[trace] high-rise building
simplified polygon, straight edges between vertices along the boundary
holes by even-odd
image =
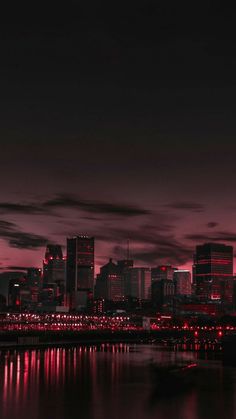
[[[100,272],[97,276],[96,287],[96,294],[97,298],[102,298],[108,301],[113,301],[115,302],[124,300],[124,277],[120,270],[120,267],[116,264],[110,259],[108,263],[102,267],[101,266]]]
[[[233,277],[233,247],[222,244],[210,243],[204,244],[196,247],[196,252],[194,257],[196,289],[196,293],[201,300],[221,300],[224,302],[232,302],[233,294],[233,289],[231,286]],[[232,292],[229,290],[232,288]]]
[[[175,285],[173,280],[162,279],[160,280],[152,281],[152,293],[151,291],[153,307],[154,306],[159,309],[161,309],[165,306],[170,306],[172,305],[175,294]]]
[[[69,295],[70,303],[70,307],[73,309],[78,309],[85,308],[87,305],[88,295],[90,295],[94,288],[94,238],[89,236],[81,235],[67,239],[67,252],[66,275],[66,288]]]
[[[127,273],[126,296],[139,299],[142,300],[150,300],[151,298],[151,269],[149,268],[138,267],[136,268],[130,268],[128,273]]]
[[[124,284],[124,294],[125,296],[129,296],[130,294],[130,279],[129,281],[130,276],[129,274],[131,267],[132,269],[134,264],[133,260],[129,259],[127,254],[127,259],[121,260],[118,261],[117,264],[120,274],[121,275],[123,276]]]
[[[180,296],[191,295],[192,293],[191,275],[190,271],[186,270],[175,270],[174,273],[175,293],[176,295]]]
[[[42,269],[36,268],[29,268],[28,267],[26,276],[27,284],[31,294],[31,299],[32,307],[39,302],[39,299],[40,291],[42,287]]]
[[[66,262],[63,256],[62,249],[60,245],[54,244],[48,244],[46,248],[45,257],[43,264],[43,276],[44,290],[49,288],[54,290],[54,294],[55,301],[57,298],[57,304],[62,304],[65,291],[65,274]]]

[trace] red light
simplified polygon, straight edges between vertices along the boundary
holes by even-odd
[[[161,269],[162,271],[166,271],[168,269],[164,266],[162,266]]]
[[[223,332],[222,331],[218,331],[218,337],[222,337],[223,336]]]
[[[194,334],[195,337],[199,336],[198,335],[198,331],[195,331]]]

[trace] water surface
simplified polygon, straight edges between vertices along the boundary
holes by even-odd
[[[87,347],[57,348],[34,350],[1,351],[0,356],[0,419],[68,419],[80,418],[87,419],[155,419],[207,419],[211,417],[218,419],[226,418],[230,419],[236,417],[236,370],[232,368],[223,368],[220,361],[210,360],[197,360],[203,372],[200,380],[192,387],[175,396],[159,397],[158,390],[152,371],[151,363],[170,363],[196,361],[197,353],[164,351],[154,345],[104,345]]]

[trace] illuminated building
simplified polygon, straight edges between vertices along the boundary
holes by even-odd
[[[81,309],[87,306],[88,297],[94,289],[94,238],[88,236],[80,235],[67,239],[67,252],[66,275],[66,289],[70,299],[70,307],[73,309]]]
[[[103,314],[105,310],[105,300],[102,298],[98,299],[95,299],[93,302],[92,312],[95,314],[100,315],[98,314]]]
[[[55,290],[54,293],[54,298],[58,300],[58,304],[62,304],[63,300],[63,296],[65,291],[65,267],[66,263],[63,257],[62,249],[60,245],[52,244],[48,244],[46,250],[45,254],[45,258],[43,262],[43,275],[44,289],[50,288]]]
[[[133,268],[129,269],[129,271],[127,275],[126,296],[135,298],[143,300],[150,300],[151,298],[151,269],[148,268],[138,267],[137,268]]]
[[[97,298],[103,298],[108,301],[119,301],[124,300],[124,277],[120,271],[120,267],[116,264],[110,258],[109,262],[100,269],[100,273],[97,277],[96,286],[96,294]]]
[[[191,275],[190,271],[186,270],[175,270],[174,273],[175,293],[177,296],[186,295],[191,295],[192,293]]]
[[[224,302],[232,303],[233,295],[233,247],[222,244],[206,243],[207,244],[200,245],[196,247],[196,252],[194,257],[196,289],[196,295],[202,300],[221,300]]]

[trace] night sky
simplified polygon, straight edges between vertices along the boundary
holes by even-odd
[[[131,254],[136,261],[136,266],[154,266],[161,263],[169,263],[183,267],[190,267],[195,244],[212,241],[235,244],[236,238],[235,216],[236,212],[236,66],[235,15],[230,8],[218,8],[215,2],[137,1],[86,1],[57,2],[53,7],[43,2],[36,2],[24,8],[22,4],[12,13],[12,5],[1,11],[0,24],[1,65],[0,70],[0,146],[0,259],[2,269],[21,266],[41,266],[47,241],[65,245],[67,236],[83,232],[95,236],[97,268],[111,256],[117,259],[125,258],[127,238],[130,240]]]

